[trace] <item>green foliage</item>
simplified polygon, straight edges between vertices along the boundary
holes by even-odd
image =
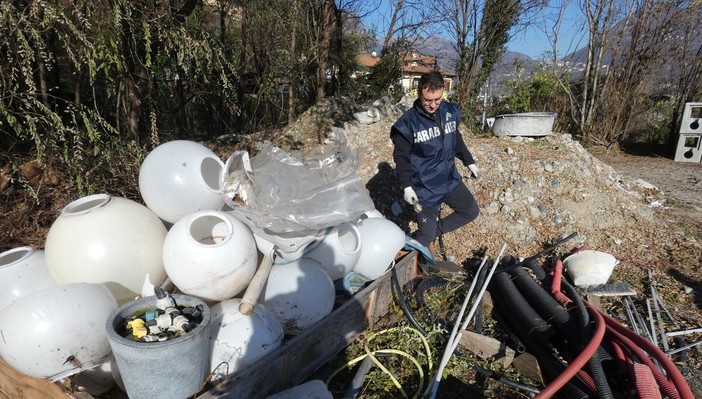
[[[518,79],[506,82],[505,86],[509,90],[510,94],[496,104],[493,110],[495,114],[504,113],[514,113],[544,111],[553,111],[552,108],[558,97],[563,97],[565,94],[558,82],[556,76],[549,72],[545,71],[535,71],[526,79]]]
[[[362,103],[372,101],[384,96],[388,96],[394,101],[399,101],[404,94],[404,90],[401,84],[402,69],[402,60],[409,48],[409,44],[402,41],[396,41],[385,49],[381,55],[377,64],[357,80],[358,84],[354,87],[355,91],[351,93],[357,102]]]
[[[519,16],[521,8],[520,2],[512,0],[493,0],[485,2],[481,26],[484,31],[482,40],[485,44],[481,56],[481,63],[476,82],[473,86],[473,97],[476,97],[480,89],[487,80],[495,64],[504,52],[506,43],[509,39],[509,31],[516,22]]]
[[[634,114],[635,118],[629,126],[629,132],[623,136],[623,142],[630,143],[661,144],[666,144],[669,138],[670,122],[673,117],[673,105],[671,99],[665,96],[650,96],[641,101],[639,107]]]

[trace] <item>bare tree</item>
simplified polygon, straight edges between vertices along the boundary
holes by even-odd
[[[297,38],[299,7],[299,0],[293,0],[292,9],[292,17],[291,21],[292,25],[290,57],[289,66],[288,106],[288,124],[292,124],[295,112],[294,99],[294,91],[297,87],[297,75],[295,67],[297,63]]]
[[[678,44],[670,55],[680,63],[680,74],[675,86],[676,89],[673,94],[673,110],[670,121],[668,141],[671,145],[676,141],[678,134],[684,108],[686,102],[699,101],[702,96],[702,40],[698,40],[702,35],[702,29],[699,24],[699,16],[702,11],[702,1],[693,2],[687,7],[683,7],[684,12],[681,17],[678,34],[675,38]]]
[[[391,14],[385,31],[385,35],[383,41],[383,48],[388,48],[393,40],[403,40],[409,43],[414,43],[419,39],[423,37],[429,37],[436,33],[438,29],[437,24],[441,21],[443,17],[435,12],[435,8],[431,6],[431,2],[424,0],[391,0],[390,3]]]
[[[444,23],[454,40],[458,59],[457,71],[460,82],[457,91],[457,101],[465,107],[473,98],[476,90],[488,76],[495,62],[504,51],[504,47],[509,39],[509,32],[516,23],[521,15],[528,15],[531,9],[541,3],[537,1],[501,0],[445,0],[434,3],[438,15],[448,16]]]
[[[587,47],[587,57],[583,77],[570,93],[574,101],[573,115],[584,140],[607,145],[621,141],[644,127],[640,122],[650,106],[650,97],[665,88],[655,83],[661,82],[660,71],[671,69],[670,60],[676,46],[672,45],[675,37],[679,37],[686,17],[690,15],[689,1],[676,0],[662,2],[653,0],[623,1],[605,0],[596,2],[586,1],[581,3],[588,25],[589,41]],[[671,70],[669,74],[678,73]]]

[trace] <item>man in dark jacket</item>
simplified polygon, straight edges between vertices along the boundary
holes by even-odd
[[[403,191],[405,201],[414,206],[417,213],[418,229],[413,237],[422,245],[429,247],[438,235],[456,230],[475,219],[479,213],[478,205],[456,168],[454,158],[459,158],[477,179],[479,172],[472,155],[469,151],[458,129],[461,119],[458,105],[441,100],[445,89],[442,74],[435,70],[421,76],[418,86],[418,97],[410,108],[392,126],[390,135],[395,147],[393,154],[398,180]],[[454,212],[439,220],[439,213],[442,203],[446,203]]]

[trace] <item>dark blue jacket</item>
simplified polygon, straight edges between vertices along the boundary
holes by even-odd
[[[412,186],[416,193],[421,204],[427,206],[435,206],[441,204],[445,199],[460,183],[461,177],[456,168],[454,158],[459,158],[466,166],[475,163],[472,155],[468,150],[458,129],[461,119],[460,111],[455,103],[443,102],[433,115],[427,114],[417,99],[411,108],[400,117],[391,128],[391,138],[395,146],[393,155],[401,188]]]

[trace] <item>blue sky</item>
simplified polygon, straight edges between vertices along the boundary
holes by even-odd
[[[551,0],[546,8],[534,16],[528,26],[516,32],[507,46],[508,50],[524,53],[536,59],[542,57],[546,51],[553,51],[553,43],[554,35],[552,31],[557,13],[561,5],[565,4],[565,11],[559,33],[557,50],[559,58],[585,46],[587,42],[582,28],[585,18],[582,10],[573,1],[563,0]]]
[[[548,6],[533,16],[527,26],[515,32],[512,39],[507,45],[508,50],[526,54],[535,59],[543,57],[544,53],[552,50],[552,45],[548,38],[555,36],[551,32],[557,12],[564,4],[565,12],[558,40],[558,56],[561,57],[583,47],[586,43],[583,39],[583,34],[580,27],[585,18],[575,0],[550,0]],[[364,23],[369,27],[374,24],[378,27],[380,38],[384,36],[390,13],[390,0],[376,0],[378,7],[364,19]]]

